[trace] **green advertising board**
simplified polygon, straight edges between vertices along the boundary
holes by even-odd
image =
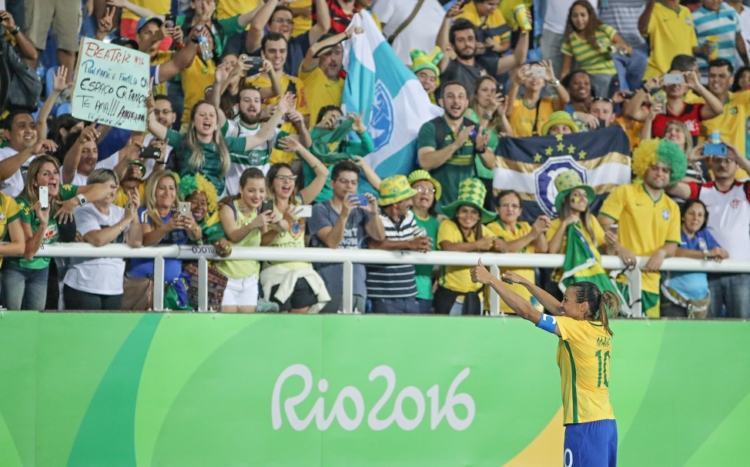
[[[71,314],[18,312],[0,316],[0,466],[398,466],[526,466],[562,464],[562,424],[559,374],[555,362],[557,338],[515,318],[487,318],[185,314]],[[625,466],[711,466],[748,465],[746,448],[750,422],[750,322],[616,321],[609,382],[619,433],[619,463]]]

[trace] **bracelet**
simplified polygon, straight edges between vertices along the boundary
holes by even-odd
[[[10,31],[13,36],[17,35],[20,31],[20,28],[17,24],[16,27],[12,30]]]

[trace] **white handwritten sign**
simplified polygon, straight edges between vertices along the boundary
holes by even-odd
[[[119,128],[137,131],[145,131],[147,117],[146,102],[149,92],[149,71],[150,59],[147,54],[125,47],[115,45],[88,38],[83,38],[79,50],[79,57],[74,90],[72,97],[72,115],[77,118]]]

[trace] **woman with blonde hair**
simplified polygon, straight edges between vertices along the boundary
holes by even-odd
[[[148,181],[145,190],[145,207],[138,209],[138,217],[143,230],[143,246],[196,244],[202,237],[202,230],[193,217],[189,203],[186,210],[178,200],[177,191],[179,177],[172,171],[156,172]],[[127,294],[123,308],[137,310],[149,310],[151,296],[149,292],[153,284],[154,268],[154,261],[149,259],[132,259],[127,274]],[[165,298],[165,309],[189,309],[187,301],[187,284],[182,274],[182,260],[175,258],[166,258],[164,264]]]
[[[193,108],[187,133],[183,135],[162,125],[156,118],[153,111],[153,102],[149,100],[148,128],[156,138],[165,140],[175,149],[180,175],[202,173],[209,181],[215,185],[218,193],[224,193],[225,179],[230,167],[230,153],[243,154],[264,143],[273,136],[276,126],[293,106],[293,96],[287,95],[282,99],[266,125],[256,135],[245,137],[224,137],[219,126],[219,115],[215,106],[207,101],[198,102]]]

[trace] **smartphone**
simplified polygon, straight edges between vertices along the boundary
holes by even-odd
[[[189,217],[191,212],[191,203],[189,202],[178,202],[178,214],[181,216],[185,217]]]
[[[680,73],[668,73],[663,76],[662,83],[664,86],[671,85],[676,85],[685,84],[684,76]]]
[[[543,67],[539,66],[532,66],[530,72],[530,76],[540,78],[545,78],[546,76],[546,71]]]
[[[726,144],[722,143],[715,143],[705,142],[703,149],[703,156],[724,157],[727,155],[727,148]]]
[[[164,27],[167,28],[174,28],[175,24],[174,15],[168,12],[165,16],[164,23]]]
[[[146,159],[159,159],[161,156],[161,150],[157,147],[152,146],[148,146],[141,149],[140,157]]]
[[[41,209],[48,209],[49,207],[49,197],[48,186],[39,186],[39,188],[38,192],[40,205]]]
[[[273,201],[271,200],[265,200],[261,205],[259,213],[260,212],[261,213],[274,210],[273,209]]]
[[[301,218],[308,218],[312,217],[312,205],[301,205],[297,207],[298,209],[298,217]]]
[[[368,198],[363,194],[351,194],[350,193],[349,198],[354,201],[355,200],[359,202],[360,207],[364,207],[368,205]]]

